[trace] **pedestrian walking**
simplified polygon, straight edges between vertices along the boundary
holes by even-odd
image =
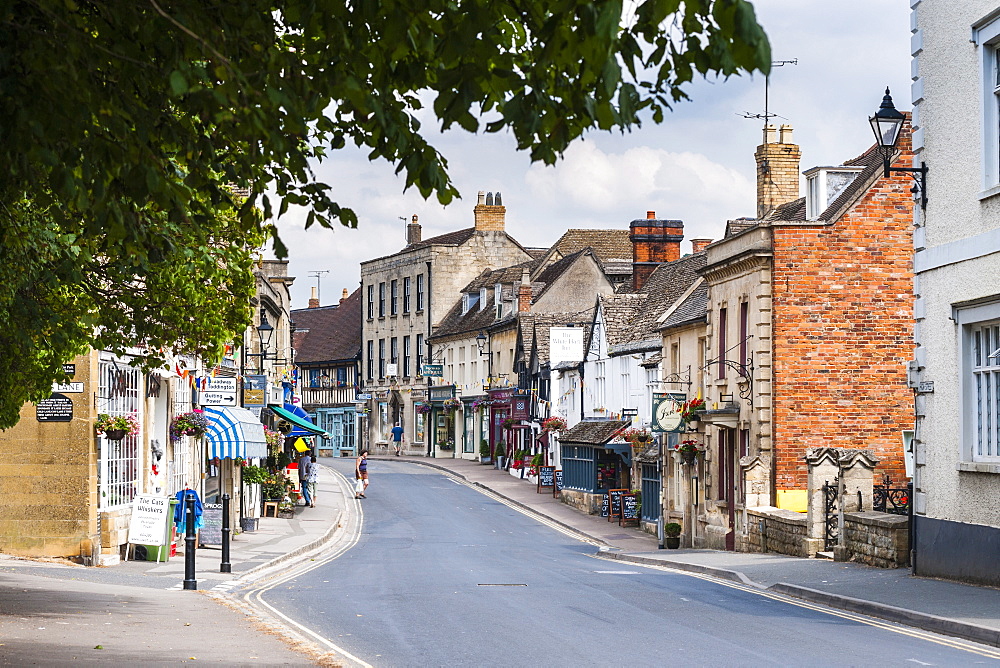
[[[368,477],[367,462],[368,451],[364,449],[356,460],[356,477],[355,498],[366,498],[365,493],[369,483]]]
[[[312,502],[307,482],[308,474],[312,464],[312,460],[307,449],[300,457],[298,464],[298,478],[304,501],[306,506],[311,506]]]
[[[404,436],[404,430],[399,422],[397,422],[391,431],[392,440],[394,445],[396,457],[400,456],[401,446]]]
[[[308,491],[309,503],[310,507],[315,507],[317,495],[318,469],[317,463],[313,460],[310,464],[306,479],[305,487]]]

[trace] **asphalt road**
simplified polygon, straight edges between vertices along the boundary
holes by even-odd
[[[259,594],[266,603],[365,664],[381,666],[619,666],[708,665],[886,666],[998,664],[998,651],[988,648],[763,593],[751,588],[669,571],[595,559],[596,548],[527,516],[476,489],[432,469],[403,462],[381,461],[370,463],[371,487],[360,505],[361,520],[355,542],[306,573]],[[335,461],[334,467],[352,477],[353,460]]]

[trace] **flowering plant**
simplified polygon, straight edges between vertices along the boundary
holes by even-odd
[[[681,452],[698,452],[701,448],[702,444],[698,441],[689,439],[690,440],[685,440],[674,446],[674,450]]]
[[[696,417],[697,417],[696,412],[704,410],[705,406],[705,401],[700,398],[694,398],[684,402],[680,411],[682,420],[689,421]]]
[[[417,413],[422,414],[426,414],[431,412],[432,408],[431,404],[425,403],[418,403],[416,406]]]
[[[522,459],[515,459],[512,464],[512,468],[519,469],[523,468],[524,463]]]
[[[265,438],[269,450],[275,451],[279,449],[283,442],[284,436],[281,432],[273,430],[265,426],[264,428]]]
[[[644,445],[652,442],[652,435],[647,429],[629,427],[618,433],[622,439],[628,441],[634,446]]]
[[[449,411],[454,411],[462,407],[462,401],[456,398],[449,398],[443,402],[443,406],[444,410]]]
[[[140,426],[136,412],[128,415],[118,415],[114,416],[107,414],[99,414],[95,426],[97,434],[105,434],[109,431],[120,430],[126,431],[128,435],[134,435],[139,434]]]
[[[534,476],[538,475],[538,468],[534,466],[533,466],[528,470],[528,475]]]
[[[209,420],[202,410],[194,410],[174,417],[169,427],[170,437],[172,441],[177,441],[183,436],[187,435],[199,437],[205,434],[209,426]]]
[[[543,431],[549,432],[554,431],[561,431],[567,429],[567,424],[566,420],[558,416],[552,416],[543,421],[542,426]]]
[[[445,440],[440,442],[439,447],[443,450],[449,450],[447,451],[454,450],[455,442],[453,438],[448,438]]]
[[[490,401],[485,398],[481,398],[473,401],[471,407],[473,411],[477,411],[481,410],[490,405]]]
[[[501,424],[502,428],[506,430],[510,429],[516,425],[520,424],[521,420],[514,418],[505,418]]]

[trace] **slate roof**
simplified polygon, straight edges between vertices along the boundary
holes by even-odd
[[[293,336],[296,362],[303,364],[355,359],[361,354],[362,340],[362,312],[361,287],[336,306],[292,310],[290,316],[297,329]]]
[[[685,294],[699,277],[699,271],[706,266],[707,253],[703,251],[685,256],[672,262],[659,265],[650,276],[641,291],[649,296],[635,324],[636,335],[658,338],[659,318]]]
[[[570,443],[602,446],[607,443],[623,428],[631,424],[631,418],[623,420],[604,420],[600,421],[586,420],[580,422],[560,434],[559,440],[561,444],[565,445]]]
[[[630,239],[630,232],[626,229],[607,229],[603,230],[587,229],[569,229],[552,246],[564,256],[578,252],[588,247],[593,249],[598,259],[604,264],[615,259],[628,262],[630,268],[633,256],[633,245]]]
[[[645,294],[628,293],[624,294],[603,295],[599,297],[602,309],[605,336],[609,346],[618,345],[632,341],[634,323],[647,298]]]
[[[659,326],[660,329],[666,329],[694,323],[707,321],[708,293],[708,282],[702,282],[695,289],[682,303],[677,306]]]
[[[524,350],[525,361],[529,360],[533,349],[536,353],[540,365],[549,364],[550,341],[549,332],[552,327],[564,326],[570,323],[576,323],[585,318],[587,323],[584,327],[584,341],[588,339],[591,329],[592,314],[576,312],[572,313],[527,313],[521,314],[521,333]]]
[[[476,230],[475,227],[472,227],[450,232],[416,242],[405,247],[407,250],[425,247],[433,245],[441,245],[458,246],[465,242],[473,236]]]
[[[432,341],[447,337],[484,330],[495,324],[495,311],[492,302],[480,310],[481,303],[477,303],[466,313],[462,314],[462,301],[460,298],[448,312],[434,332],[428,340]]]

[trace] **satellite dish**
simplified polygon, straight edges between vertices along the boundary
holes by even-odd
[[[285,420],[281,420],[278,422],[277,429],[278,431],[286,436],[290,434],[294,426],[289,422]]]

